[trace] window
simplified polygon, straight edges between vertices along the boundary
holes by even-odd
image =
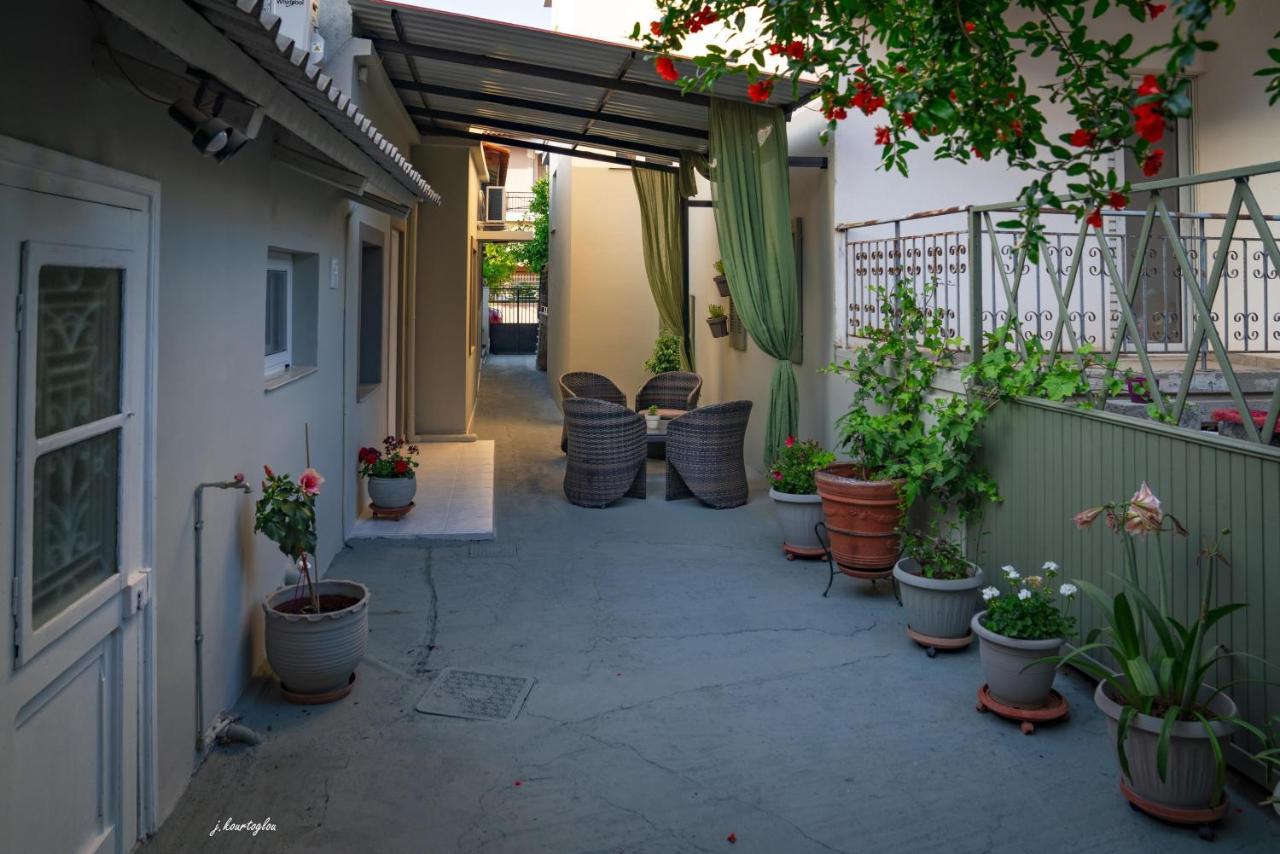
[[[359,329],[358,350],[358,383],[361,395],[382,382],[383,328],[383,246],[362,242],[360,265]]]
[[[272,376],[282,373],[293,364],[293,261],[290,255],[274,252],[269,254],[266,275],[265,302],[265,375]]]

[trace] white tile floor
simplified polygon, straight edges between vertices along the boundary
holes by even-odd
[[[467,443],[421,443],[414,509],[400,521],[371,519],[366,506],[350,534],[353,539],[376,538],[467,539],[472,540],[493,539],[495,535],[493,509],[494,441],[487,440]]]

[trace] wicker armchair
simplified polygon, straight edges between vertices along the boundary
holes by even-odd
[[[652,405],[658,406],[660,410],[673,410],[686,411],[696,409],[703,381],[697,374],[683,371],[673,371],[659,374],[647,381],[636,396],[636,412],[642,412]]]
[[[666,446],[666,500],[693,496],[715,508],[732,508],[747,503],[748,489],[743,453],[744,438],[753,402],[744,400],[723,403],[695,409],[670,421],[667,427]]]
[[[559,382],[562,400],[566,401],[571,398],[589,398],[617,404],[625,408],[627,404],[626,394],[605,376],[590,372],[568,372],[561,376]],[[567,427],[562,429],[561,452],[567,451]]]
[[[644,419],[622,406],[592,398],[577,397],[564,400],[565,421],[568,438],[568,458],[563,490],[571,503],[588,507],[603,507],[624,496],[642,498],[646,497],[646,429]]]

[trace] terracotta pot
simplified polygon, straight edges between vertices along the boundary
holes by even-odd
[[[707,320],[713,338],[721,338],[728,335],[728,318],[724,316],[708,317]]]
[[[1064,639],[1026,640],[1011,638],[990,631],[983,623],[987,612],[983,610],[971,618],[970,627],[979,640],[980,657],[986,683],[993,698],[1006,705],[1027,709],[1038,709],[1047,704],[1057,669],[1050,663],[1034,663],[1041,659],[1059,654]]]
[[[1203,725],[1198,721],[1179,721],[1173,724],[1165,780],[1161,782],[1157,769],[1157,743],[1163,722],[1162,718],[1137,713],[1131,722],[1125,741],[1125,754],[1131,771],[1125,781],[1136,795],[1152,803],[1177,810],[1205,810],[1219,805],[1211,802],[1217,771],[1213,749]],[[1100,682],[1095,691],[1094,702],[1108,718],[1108,747],[1114,754],[1117,729],[1122,707],[1111,695],[1106,682]],[[1235,716],[1238,706],[1224,693],[1216,695],[1208,707],[1218,716]],[[1210,725],[1220,742],[1225,742],[1235,727],[1224,721],[1212,721]],[[1199,698],[1202,703],[1215,690],[1205,684],[1200,690]]]
[[[287,691],[297,694],[321,695],[336,691],[349,683],[350,677],[364,656],[367,644],[369,591],[364,585],[353,581],[327,579],[316,582],[320,598],[344,597],[352,603],[337,610],[320,613],[294,613],[294,609],[280,610],[307,594],[293,586],[281,588],[268,595],[262,602],[265,618],[265,641],[267,660]]]
[[[901,548],[901,539],[898,530],[905,511],[901,506],[901,491],[905,480],[864,480],[862,468],[849,462],[830,466],[816,473],[817,486],[821,501],[833,558],[840,566],[855,570],[888,570],[897,561]]]
[[[367,477],[367,485],[370,501],[379,508],[396,509],[409,506],[412,502],[416,493],[416,476],[394,478]]]
[[[727,279],[724,275],[717,275],[713,278],[715,283],[720,297],[724,298],[728,298],[730,295]]]
[[[893,575],[899,586],[899,592],[909,628],[920,635],[941,639],[959,639],[969,637],[970,625],[978,598],[978,591],[985,581],[981,567],[971,564],[968,578],[954,580],[929,578],[921,574],[919,565],[913,558],[903,558],[894,566]]]
[[[771,488],[768,495],[773,499],[775,514],[783,534],[784,546],[790,547],[793,553],[805,554],[822,551],[822,545],[815,532],[815,525],[823,520],[822,499],[816,494],[795,494],[779,492]]]

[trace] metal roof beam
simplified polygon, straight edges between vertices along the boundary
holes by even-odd
[[[558,147],[539,142],[489,134],[480,134],[447,128],[424,127],[419,129],[427,136],[434,135],[471,140],[477,143],[487,142],[517,148],[524,148],[572,157],[639,168],[646,168],[661,171],[679,171],[676,166],[645,161],[636,161],[623,157]]]
[[[575,118],[592,119],[613,124],[705,140],[709,137],[706,130],[612,114],[599,114],[594,110],[571,107],[508,96],[460,89],[432,84],[413,82],[397,79],[390,79],[393,86],[400,89],[467,100],[476,100],[499,105],[532,110]]]
[[[410,116],[429,120],[434,119],[487,127],[502,131],[530,134],[540,138],[558,139],[565,142],[595,146],[612,149],[622,149],[679,160],[681,155],[678,150],[603,136],[584,134],[506,120],[435,110],[427,110],[406,105],[405,109]]]
[[[684,94],[679,89],[648,84],[630,80],[617,80],[610,76],[585,73],[459,51],[374,36],[367,36],[377,51],[395,52],[434,61],[500,70],[518,74],[597,88],[614,89],[644,96],[709,107],[710,97],[697,93]]]

